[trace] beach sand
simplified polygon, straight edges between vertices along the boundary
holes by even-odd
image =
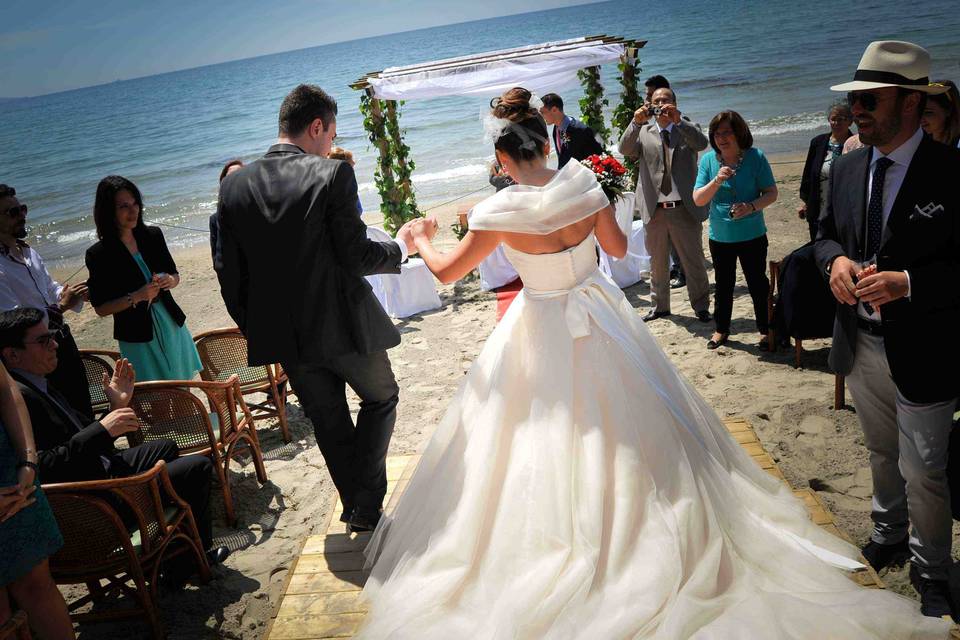
[[[738,273],[732,336],[726,346],[711,352],[705,347],[714,327],[695,320],[684,289],[672,291],[672,316],[647,325],[675,364],[723,418],[735,416],[747,418],[793,487],[814,487],[836,517],[837,523],[858,544],[864,544],[870,529],[870,474],[862,437],[848,393],[845,410],[832,410],[834,378],[827,365],[829,340],[806,341],[801,370],[793,367],[793,349],[770,355],[759,351],[751,304],[742,275]],[[160,607],[170,639],[223,638],[250,640],[261,638],[273,610],[279,605],[283,579],[305,536],[319,533],[333,502],[333,487],[314,441],[312,427],[294,399],[289,410],[293,442],[284,446],[277,428],[263,423],[259,431],[270,481],[260,488],[250,463],[233,465],[232,481],[239,520],[238,529],[225,528],[219,490],[212,494],[215,536],[236,550],[224,566],[215,569],[212,583],[161,594]],[[397,322],[404,341],[389,353],[402,392],[397,423],[390,449],[391,455],[417,452],[425,444],[459,382],[495,325],[495,299],[474,280],[439,286],[443,309]],[[192,333],[232,324],[221,300],[207,245],[176,252],[182,280],[174,295],[186,314]],[[770,259],[778,260],[808,240],[807,224],[796,216],[803,154],[771,157],[781,199],[766,211]],[[67,316],[81,348],[115,348],[110,320],[97,317],[88,306],[81,314]],[[83,626],[80,638],[132,638],[145,633],[140,622]],[[455,240],[449,227],[467,200],[430,212],[441,217],[440,245],[451,246]],[[643,314],[649,305],[649,285],[642,282],[626,291],[631,303]],[[915,598],[903,570],[885,575],[888,586]],[[351,395],[351,409],[357,410],[356,398]],[[75,270],[64,267],[62,277]]]

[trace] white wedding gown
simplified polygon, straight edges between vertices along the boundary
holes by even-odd
[[[947,638],[948,623],[920,615],[917,603],[888,592],[860,588],[837,566],[856,567],[857,549],[813,526],[804,507],[782,483],[762,471],[728,433],[712,409],[677,371],[616,285],[598,271],[592,233],[576,246],[555,254],[533,255],[506,248],[526,286],[487,342],[451,402],[394,512],[385,517],[366,552],[374,565],[364,593],[371,608],[358,637],[369,639],[464,640],[549,639],[612,640],[634,638],[721,640],[744,639]],[[471,228],[546,233],[588,216],[606,203],[590,172],[571,162],[544,187],[510,187],[476,207]]]

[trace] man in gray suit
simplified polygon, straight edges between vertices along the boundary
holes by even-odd
[[[653,309],[642,318],[647,321],[670,315],[670,290],[669,265],[670,243],[676,249],[686,276],[689,299],[697,318],[703,322],[710,322],[709,303],[709,285],[704,260],[702,242],[702,222],[708,217],[708,208],[694,205],[691,192],[696,179],[699,152],[708,146],[708,141],[698,125],[683,116],[676,105],[676,96],[671,88],[662,88],[655,91],[650,104],[638,109],[620,141],[619,148],[625,157],[640,159],[636,206],[644,223],[646,246],[651,258],[651,298]]]

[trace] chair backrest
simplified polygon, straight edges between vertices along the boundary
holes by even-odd
[[[200,371],[201,379],[209,381],[225,381],[232,375],[238,376],[241,385],[264,383],[269,380],[268,368],[264,366],[249,366],[247,358],[247,340],[238,328],[231,329],[217,329],[197,335],[194,340],[204,368]]]
[[[31,635],[28,626],[26,613],[21,610],[15,612],[9,619],[0,626],[0,640],[31,640]]]
[[[80,350],[80,359],[83,365],[86,377],[90,399],[95,412],[109,407],[109,401],[105,393],[102,379],[104,374],[111,377],[114,371],[116,359],[111,363],[108,359],[115,352],[108,352],[85,350]]]

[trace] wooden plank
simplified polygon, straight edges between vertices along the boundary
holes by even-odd
[[[362,571],[365,561],[365,557],[361,551],[351,551],[353,552],[327,554],[321,553],[300,556],[296,572],[298,574],[327,572]]]
[[[319,594],[290,594],[283,598],[278,617],[289,617],[315,615],[336,615],[348,613],[365,613],[368,609],[368,605],[362,600],[361,591],[354,591],[334,592]]]
[[[321,573],[299,574],[293,575],[289,583],[286,595],[309,594],[318,594],[349,591],[361,591],[367,575],[360,571],[334,573],[329,572]]]
[[[304,555],[327,553],[326,554],[362,551],[368,543],[372,534],[366,533],[340,534],[330,534],[322,536],[316,535],[307,538],[301,551]]]
[[[270,640],[310,640],[326,638],[348,638],[354,636],[361,623],[365,614],[359,613],[344,613],[346,614],[278,617],[273,626]]]

